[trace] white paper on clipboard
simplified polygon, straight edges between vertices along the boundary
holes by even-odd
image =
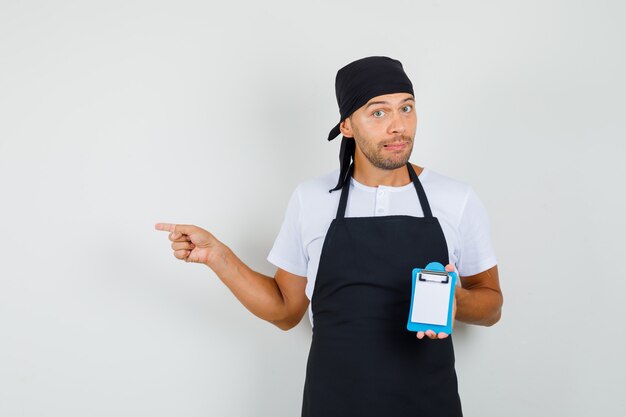
[[[416,279],[413,297],[413,303],[411,321],[421,323],[446,326],[447,322],[451,280],[447,278],[447,283],[442,283],[442,274],[435,274],[424,271],[420,273],[425,280]]]

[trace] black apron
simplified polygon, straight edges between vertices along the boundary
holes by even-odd
[[[411,164],[407,162],[407,169],[417,192],[424,216],[394,215],[375,217],[345,217],[350,181],[343,186],[336,217],[330,224],[323,246],[311,303],[314,327],[306,371],[302,412],[302,417],[375,417],[462,416],[451,335],[444,339],[416,339],[416,333],[406,329],[409,312],[412,287],[411,276],[413,267],[422,268],[434,261],[447,265],[449,260],[446,240],[438,219],[433,216],[424,190]],[[350,166],[349,179],[355,167]]]

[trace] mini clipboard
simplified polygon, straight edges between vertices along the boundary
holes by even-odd
[[[436,333],[443,332],[451,335],[452,329],[452,316],[454,293],[457,277],[456,272],[446,272],[444,266],[437,262],[431,262],[424,269],[414,268],[412,272],[412,294],[407,329],[411,331],[423,331],[432,330]]]

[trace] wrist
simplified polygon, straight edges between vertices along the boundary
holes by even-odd
[[[211,249],[204,263],[215,272],[218,273],[218,271],[222,270],[230,263],[229,259],[233,253],[232,252],[229,247],[218,241]]]
[[[463,304],[466,298],[469,294],[469,290],[458,285],[455,289],[455,300],[457,304],[457,308],[459,304]]]

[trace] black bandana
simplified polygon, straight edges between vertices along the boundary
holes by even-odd
[[[337,72],[335,83],[336,96],[340,112],[340,122],[329,132],[328,141],[332,140],[340,134],[340,123],[347,118],[355,111],[364,105],[372,98],[380,95],[404,92],[414,95],[412,84],[404,71],[400,61],[382,56],[373,56],[360,59],[345,66]],[[348,169],[355,152],[355,139],[343,136],[340,151],[340,173],[337,185],[331,192],[342,188],[348,179]]]

